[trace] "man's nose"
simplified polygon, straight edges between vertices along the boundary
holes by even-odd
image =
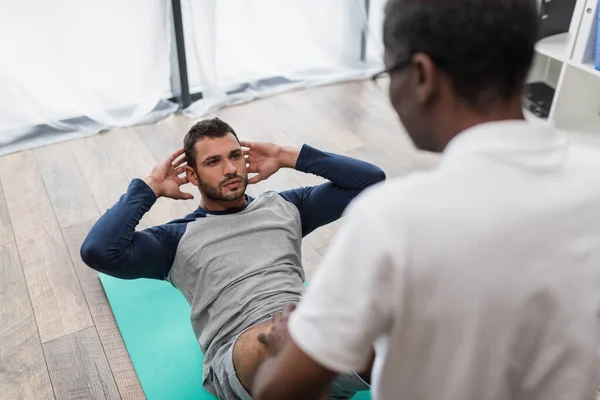
[[[224,175],[237,175],[237,169],[231,160],[227,159],[225,162],[224,167]]]

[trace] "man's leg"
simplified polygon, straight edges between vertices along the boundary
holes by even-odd
[[[258,340],[258,336],[263,333],[268,334],[271,330],[272,323],[268,321],[251,328],[240,335],[235,342],[233,350],[233,362],[238,379],[248,393],[252,394],[252,386],[254,378],[260,364],[269,357],[269,353],[265,345]]]
[[[296,305],[290,304],[285,307],[284,311],[274,315],[272,322],[266,322],[247,331],[238,338],[234,347],[234,363],[238,378],[248,393],[253,393],[252,387],[254,379],[260,365],[270,357],[275,356],[280,350],[281,345],[291,338],[287,329],[289,316],[293,311]],[[358,392],[370,390],[370,382],[372,369],[375,357],[375,353],[373,349],[366,371],[338,375],[332,383],[328,392],[329,396],[325,395],[324,399],[328,398],[334,400],[350,399]]]
[[[270,355],[267,347],[258,340],[258,336],[263,333],[271,334],[272,324],[270,321],[261,324],[250,329],[239,336],[234,345],[233,352],[233,359],[237,378],[246,391],[251,395],[253,391],[252,385],[257,371],[259,367]],[[343,374],[338,375],[332,383],[327,395],[319,400],[343,400],[350,399],[358,392],[370,390],[370,383],[371,373],[375,355],[374,350],[367,369],[368,370],[355,373]]]
[[[334,381],[333,381],[329,390],[329,395],[328,399],[333,400],[347,400],[352,398],[356,393],[370,390],[370,385],[366,382],[356,373],[349,374],[339,374]]]
[[[254,376],[260,364],[269,356],[265,346],[258,341],[257,337],[260,333],[270,330],[270,322],[266,322],[267,326],[260,324],[247,330],[242,333],[230,343],[223,346],[219,349],[212,361],[212,369],[213,373],[211,384],[219,399],[226,400],[252,400],[252,385]]]
[[[370,390],[370,386],[371,374],[375,356],[374,350],[369,364],[369,365],[366,371],[347,374],[341,374],[336,377],[331,386],[329,392],[329,399],[334,400],[343,400],[350,399],[358,392],[366,391]]]
[[[373,348],[372,352],[370,360],[369,359],[367,370],[358,374],[362,380],[364,380],[367,384],[371,385],[371,379],[373,367],[375,359],[375,351]]]

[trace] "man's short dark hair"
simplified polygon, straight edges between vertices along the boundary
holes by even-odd
[[[195,169],[196,165],[195,161],[196,157],[195,144],[200,140],[207,138],[213,139],[223,137],[230,133],[234,135],[239,142],[239,140],[235,132],[231,126],[218,118],[214,118],[212,119],[202,120],[191,127],[184,139],[184,148],[187,164],[191,167]]]
[[[390,0],[386,7],[384,26],[384,39],[387,67],[408,60],[416,53],[427,53],[439,68],[446,72],[452,79],[457,94],[472,106],[480,106],[490,102],[509,99],[521,92],[532,63],[539,22],[536,0]]]

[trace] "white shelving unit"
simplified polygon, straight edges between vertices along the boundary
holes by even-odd
[[[545,38],[538,42],[536,46],[536,52],[547,57],[562,61],[565,61],[568,57],[568,50],[572,45],[573,39],[573,35],[569,33],[564,33]]]
[[[528,119],[552,125],[569,133],[574,140],[600,146],[600,71],[595,69],[594,64],[598,12],[597,7],[600,0],[578,0],[574,12],[569,32],[542,39],[536,46],[536,54],[533,67],[528,78],[530,82],[544,82],[555,89],[555,94],[548,120],[543,120],[527,112]]]

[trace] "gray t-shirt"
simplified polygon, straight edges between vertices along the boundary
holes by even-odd
[[[243,210],[235,214],[214,216],[210,214],[189,224],[180,242],[168,280],[182,292],[192,307],[191,314],[192,326],[205,356],[204,379],[210,371],[210,362],[219,348],[230,341],[243,331],[281,310],[286,303],[298,303],[303,288],[304,274],[301,262],[301,246],[302,232],[298,209],[291,203],[283,199],[278,193],[271,192],[260,195]]]

